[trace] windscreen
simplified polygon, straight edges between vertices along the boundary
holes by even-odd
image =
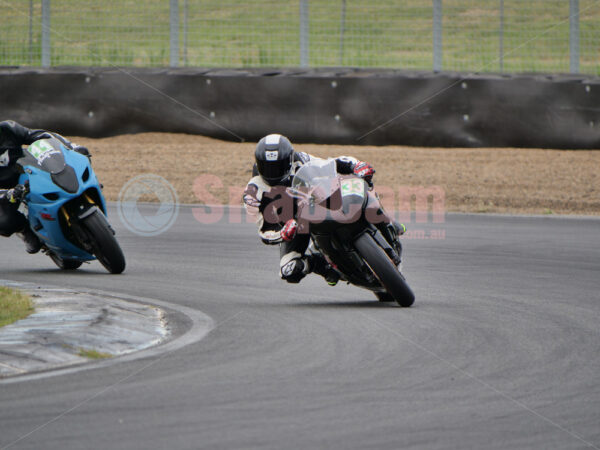
[[[293,190],[313,197],[315,201],[319,202],[329,197],[339,186],[337,175],[336,164],[334,159],[330,159],[324,160],[320,159],[316,159],[310,161],[300,168],[294,176],[292,184]]]
[[[43,170],[53,174],[59,174],[65,167],[66,163],[61,149],[61,145],[59,141],[55,139],[44,139],[33,142],[27,149],[27,152],[36,159],[39,165]]]

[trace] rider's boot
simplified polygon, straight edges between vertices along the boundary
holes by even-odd
[[[403,235],[406,231],[406,226],[403,224],[396,221],[392,221],[392,223],[396,230],[397,235],[399,236]]]
[[[310,271],[322,276],[327,282],[331,286],[335,286],[338,282],[340,278],[339,274],[327,261],[322,254],[318,253],[312,254],[307,256]]]
[[[30,254],[34,254],[38,252],[41,248],[42,243],[28,225],[20,232],[16,233],[24,242],[26,246],[26,251]]]

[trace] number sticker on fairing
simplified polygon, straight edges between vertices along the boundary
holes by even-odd
[[[43,161],[49,157],[54,154],[61,153],[60,150],[55,149],[50,143],[45,140],[39,140],[31,144],[28,148],[29,153],[34,156],[37,160],[40,165]]]
[[[346,179],[341,181],[342,196],[351,195],[356,195],[364,197],[364,184],[362,180],[356,179]]]

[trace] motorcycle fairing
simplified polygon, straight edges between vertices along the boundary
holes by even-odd
[[[82,249],[65,237],[62,226],[69,221],[63,208],[67,203],[85,195],[93,199],[93,203],[97,202],[101,210],[106,214],[106,204],[99,187],[99,183],[87,157],[81,154],[66,148],[59,140],[54,138],[35,142],[28,148],[23,157],[17,161],[22,170],[19,180],[21,184],[29,183],[30,191],[26,197],[30,226],[46,246],[53,252],[62,258],[74,259],[84,261],[95,259],[93,255]]]

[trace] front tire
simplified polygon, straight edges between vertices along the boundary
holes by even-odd
[[[379,301],[380,302],[393,302],[395,301],[394,297],[387,292],[376,292],[375,294]]]
[[[104,215],[100,210],[96,210],[91,214],[81,220],[81,224],[88,234],[94,255],[103,266],[112,274],[119,274],[123,272],[125,268],[125,259],[122,251]]]
[[[402,307],[410,307],[414,302],[415,298],[414,294],[402,275],[384,250],[380,247],[369,233],[364,233],[353,242],[356,248],[371,270],[391,297]]]

